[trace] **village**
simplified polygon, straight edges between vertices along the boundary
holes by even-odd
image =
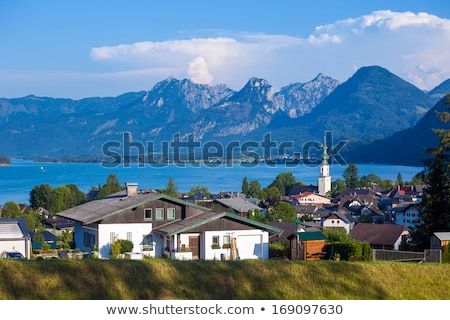
[[[408,243],[419,219],[419,204],[426,191],[426,185],[397,185],[387,190],[378,187],[362,188],[347,188],[332,197],[330,193],[332,186],[329,159],[325,146],[316,185],[295,184],[285,193],[261,199],[246,194],[247,189],[209,194],[200,190],[194,194],[170,194],[160,191],[139,188],[139,182],[127,182],[124,189],[97,199],[89,201],[46,217],[42,230],[28,233],[25,218],[0,218],[0,252],[3,258],[42,259],[83,258],[108,259],[122,258],[131,259],[164,258],[183,260],[203,259],[210,260],[267,259],[302,260],[335,260],[364,261],[381,260],[425,262],[442,262],[442,253],[450,243],[450,232],[434,232],[427,250],[421,251],[408,249]],[[62,246],[62,239],[70,239],[70,247]],[[38,208],[45,213],[46,208]]]

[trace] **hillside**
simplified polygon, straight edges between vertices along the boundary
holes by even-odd
[[[7,300],[98,300],[137,300],[142,299],[173,300],[218,300],[260,300],[264,299],[281,300],[294,300],[298,299],[319,300],[442,300],[450,298],[450,283],[447,278],[450,273],[450,264],[375,263],[323,261],[308,262],[247,260],[237,261],[181,261],[161,259],[139,261],[121,260],[68,260],[18,261],[6,260],[0,261],[0,299]]]
[[[360,146],[354,150],[346,154],[345,157],[356,163],[398,164],[403,165],[420,166],[424,164],[423,160],[430,157],[425,151],[426,148],[434,147],[438,145],[439,141],[432,129],[450,129],[450,123],[444,123],[437,117],[436,112],[449,111],[449,105],[450,101],[448,97],[444,97],[430,110],[419,120],[417,124],[409,128],[400,131],[387,138],[378,140],[370,144]]]

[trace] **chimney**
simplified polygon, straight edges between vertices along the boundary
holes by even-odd
[[[129,197],[130,197],[136,194],[137,192],[138,187],[138,183],[134,183],[130,182],[131,183],[125,183],[126,189],[126,196]]]

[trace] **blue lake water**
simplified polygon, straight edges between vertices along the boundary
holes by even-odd
[[[88,192],[92,186],[104,185],[109,174],[116,174],[121,184],[128,182],[137,182],[140,188],[157,189],[164,189],[170,177],[174,179],[178,187],[178,192],[188,192],[196,183],[206,187],[213,193],[224,191],[240,191],[243,177],[247,177],[249,181],[258,180],[263,188],[272,182],[279,173],[286,172],[292,172],[297,181],[302,181],[306,184],[317,185],[317,178],[319,174],[319,167],[310,167],[300,164],[294,166],[278,165],[274,167],[264,164],[260,164],[253,166],[243,166],[238,164],[230,165],[222,165],[211,167],[204,165],[195,166],[187,165],[183,167],[174,164],[158,167],[147,165],[140,167],[136,164],[128,167],[120,166],[113,168],[107,168],[98,163],[40,163],[24,160],[12,160],[10,166],[0,167],[0,205],[8,201],[13,201],[19,203],[29,203],[29,194],[32,188],[43,183],[55,187],[72,183],[77,185],[81,191]],[[373,173],[384,179],[396,180],[398,173],[401,173],[403,180],[407,181],[424,168],[419,167],[367,164],[357,164],[359,176]],[[333,181],[339,178],[342,179],[342,174],[346,167],[338,165],[331,165],[330,172]]]

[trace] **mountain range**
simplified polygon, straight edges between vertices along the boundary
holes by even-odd
[[[277,143],[290,142],[293,147],[289,151],[296,152],[301,151],[304,145],[312,141],[322,143],[325,132],[332,132],[333,142],[347,141],[345,152],[347,162],[368,162],[416,165],[424,154],[401,152],[395,158],[388,152],[378,152],[372,158],[368,157],[382,142],[386,151],[386,143],[406,145],[398,140],[388,140],[404,130],[410,130],[420,124],[423,129],[431,124],[423,123],[434,106],[443,104],[441,100],[450,90],[450,79],[427,93],[380,66],[360,67],[347,81],[342,83],[322,73],[307,83],[291,83],[276,92],[266,79],[251,78],[241,90],[235,92],[223,84],[213,86],[198,84],[186,79],[180,80],[171,77],[158,83],[149,91],[131,92],[115,97],[94,97],[77,100],[30,96],[12,99],[0,98],[0,154],[18,158],[71,157],[102,157],[102,145],[112,141],[123,142],[125,132],[129,133],[132,140],[146,145],[150,141],[157,152],[164,147],[164,142],[171,142],[176,136],[183,142],[190,136],[203,143],[214,141],[223,144],[253,141],[260,143],[269,132],[271,139]]]

